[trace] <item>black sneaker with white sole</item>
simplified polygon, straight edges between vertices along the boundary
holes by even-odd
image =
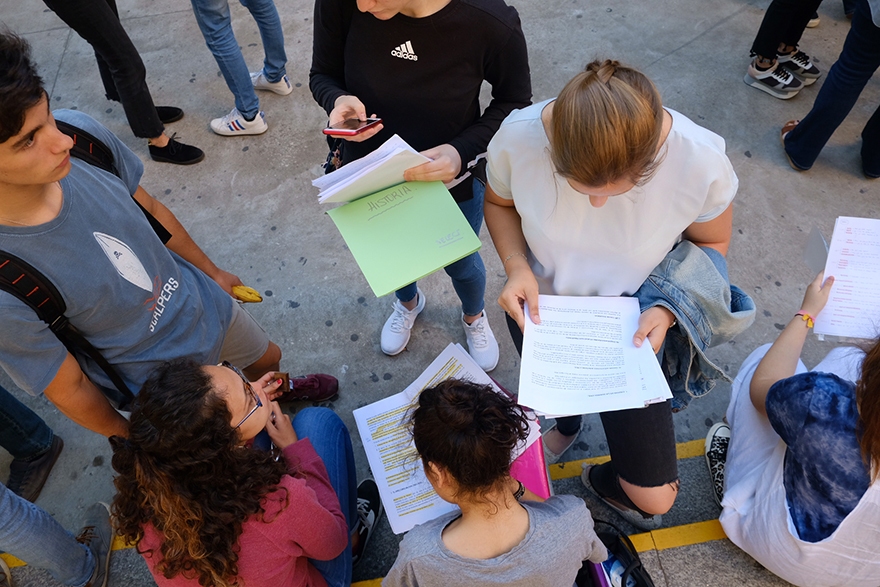
[[[352,552],[352,564],[356,565],[362,558],[370,538],[382,514],[383,509],[378,488],[374,480],[366,479],[359,484],[357,491],[357,502],[358,524],[355,530],[355,535],[360,536],[356,546]]]
[[[753,61],[749,66],[744,79],[745,83],[782,100],[793,98],[805,85],[783,66],[777,62],[769,69],[761,70],[756,67]]]
[[[806,86],[813,84],[822,75],[820,70],[812,62],[810,56],[798,49],[787,55],[777,55],[777,63],[785,68]]]
[[[730,428],[725,422],[719,422],[712,426],[707,435],[705,443],[705,456],[712,482],[713,496],[717,504],[720,506],[724,495],[724,474],[730,439],[731,435]]]

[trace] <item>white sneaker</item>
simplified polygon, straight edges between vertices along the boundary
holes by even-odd
[[[496,339],[489,325],[487,316],[484,311],[479,318],[469,325],[464,320],[464,314],[461,320],[466,335],[468,352],[473,359],[484,371],[489,372],[495,368],[499,360],[499,347]]]
[[[262,70],[257,72],[251,72],[250,77],[253,85],[256,90],[262,90],[271,91],[280,95],[289,95],[293,90],[293,88],[286,73],[278,82],[269,82]]]
[[[412,327],[416,318],[425,307],[426,299],[422,291],[417,289],[418,302],[416,308],[412,310],[406,309],[396,297],[393,303],[393,312],[386,321],[381,332],[381,348],[384,353],[391,356],[397,355],[404,350],[410,339]]]
[[[268,130],[268,126],[265,121],[264,112],[260,111],[253,121],[247,121],[237,109],[233,108],[230,113],[221,118],[213,119],[210,124],[212,130],[217,134],[225,136],[254,135],[262,134]]]

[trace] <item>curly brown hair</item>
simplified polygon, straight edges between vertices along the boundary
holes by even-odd
[[[880,338],[867,350],[862,365],[860,378],[856,385],[856,399],[859,416],[859,439],[862,456],[870,470],[871,482],[876,482],[880,475]]]
[[[152,524],[163,537],[159,570],[167,579],[179,575],[197,579],[202,586],[230,587],[238,584],[237,545],[243,522],[253,515],[263,515],[261,499],[276,488],[287,471],[283,462],[276,462],[269,453],[242,449],[238,433],[230,424],[231,415],[223,395],[216,392],[208,375],[197,363],[185,359],[166,363],[151,376],[139,393],[132,411],[128,438],[111,437],[113,451],[112,465],[117,474],[113,482],[118,492],[112,506],[120,535],[133,544],[140,541],[146,524]]]
[[[448,379],[435,386],[422,391],[418,399],[418,407],[412,412],[412,436],[418,453],[427,469],[429,463],[434,463],[446,469],[456,481],[460,492],[478,497],[486,494],[506,481],[510,473],[511,456],[516,445],[527,438],[530,429],[526,417],[513,400],[494,391],[491,387],[457,379]]]

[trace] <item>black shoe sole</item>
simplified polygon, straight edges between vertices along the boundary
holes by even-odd
[[[203,161],[205,157],[204,152],[200,157],[190,160],[184,161],[160,156],[156,156],[151,154],[151,159],[157,162],[161,162],[174,164],[181,165],[192,165]]]
[[[185,114],[180,108],[167,106],[156,106],[156,111],[160,121],[164,124],[169,124],[181,120]]]

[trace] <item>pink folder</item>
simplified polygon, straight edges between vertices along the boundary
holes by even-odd
[[[551,487],[543,449],[542,439],[540,438],[511,464],[511,476],[518,480],[533,493],[545,499],[551,497]]]

